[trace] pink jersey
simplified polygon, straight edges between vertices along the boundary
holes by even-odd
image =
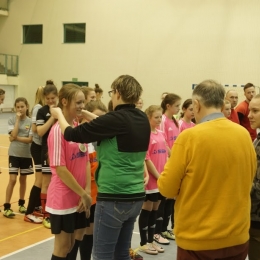
[[[157,129],[157,133],[153,133],[151,132],[149,145],[145,160],[151,160],[155,167],[159,173],[160,174],[163,170],[168,157],[168,154],[166,146],[166,142],[165,138],[164,133]],[[146,193],[149,194],[159,192],[157,184],[157,179],[148,171],[149,175],[149,179],[148,183],[146,187]]]
[[[74,177],[81,187],[85,189],[86,183],[86,166],[89,159],[88,152],[87,144],[80,144],[73,142],[69,142],[65,140],[61,132],[60,125],[59,127],[58,121],[51,129],[50,133],[48,137],[48,147],[49,163],[51,168],[52,176],[50,184],[48,188],[47,194],[46,211],[53,214],[61,215],[70,214],[76,212],[80,197],[67,186],[62,181],[57,174],[56,169],[57,166],[65,166],[68,170]]]
[[[165,114],[163,115],[162,116],[162,121],[160,125],[160,130],[165,133],[166,141],[170,149],[171,149],[176,139],[180,132],[179,129],[180,128],[176,126],[172,119],[169,119]]]
[[[183,130],[196,126],[195,125],[193,122],[188,123],[186,122],[182,119],[180,119],[179,122],[179,128],[181,133]]]

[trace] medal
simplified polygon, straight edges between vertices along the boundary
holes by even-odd
[[[83,144],[79,144],[79,148],[81,152],[86,152],[87,150],[86,146]]]

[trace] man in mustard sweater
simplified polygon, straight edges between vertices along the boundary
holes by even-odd
[[[250,136],[247,130],[225,118],[221,112],[225,93],[224,87],[214,81],[208,80],[197,85],[193,92],[193,109],[196,121],[198,125],[182,132],[178,137],[172,149],[171,156],[165,166],[164,170],[158,180],[159,193],[168,198],[176,198],[175,209],[175,225],[174,230],[177,246],[177,260],[214,259],[228,259],[243,260],[247,257],[249,236],[250,216],[250,192],[256,169],[256,156]]]

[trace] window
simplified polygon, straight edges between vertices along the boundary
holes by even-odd
[[[85,23],[78,23],[76,24],[64,24],[64,43],[85,43],[85,39],[86,25]]]
[[[43,25],[24,25],[23,28],[23,43],[26,44],[40,44],[42,43]]]

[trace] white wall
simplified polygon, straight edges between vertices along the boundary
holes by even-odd
[[[18,95],[23,95],[33,102],[35,90],[39,85],[43,85],[47,79],[53,79],[59,88],[62,81],[70,80],[75,77],[80,81],[88,81],[92,87],[97,82],[107,93],[113,80],[121,74],[131,74],[140,82],[144,89],[143,97],[146,106],[160,102],[160,94],[165,91],[177,93],[185,99],[190,96],[192,83],[198,83],[207,78],[215,79],[224,84],[235,84],[239,85],[251,82],[260,86],[260,26],[260,0],[252,0],[185,0],[181,1],[173,0],[68,0],[46,0],[42,1],[32,0],[11,0],[10,4],[9,17],[0,17],[0,53],[18,54],[20,58],[20,71],[18,91]],[[63,23],[78,23],[86,22],[86,44],[63,44]],[[23,24],[43,24],[43,45],[22,45],[22,28]],[[104,102],[109,101],[106,92]]]

